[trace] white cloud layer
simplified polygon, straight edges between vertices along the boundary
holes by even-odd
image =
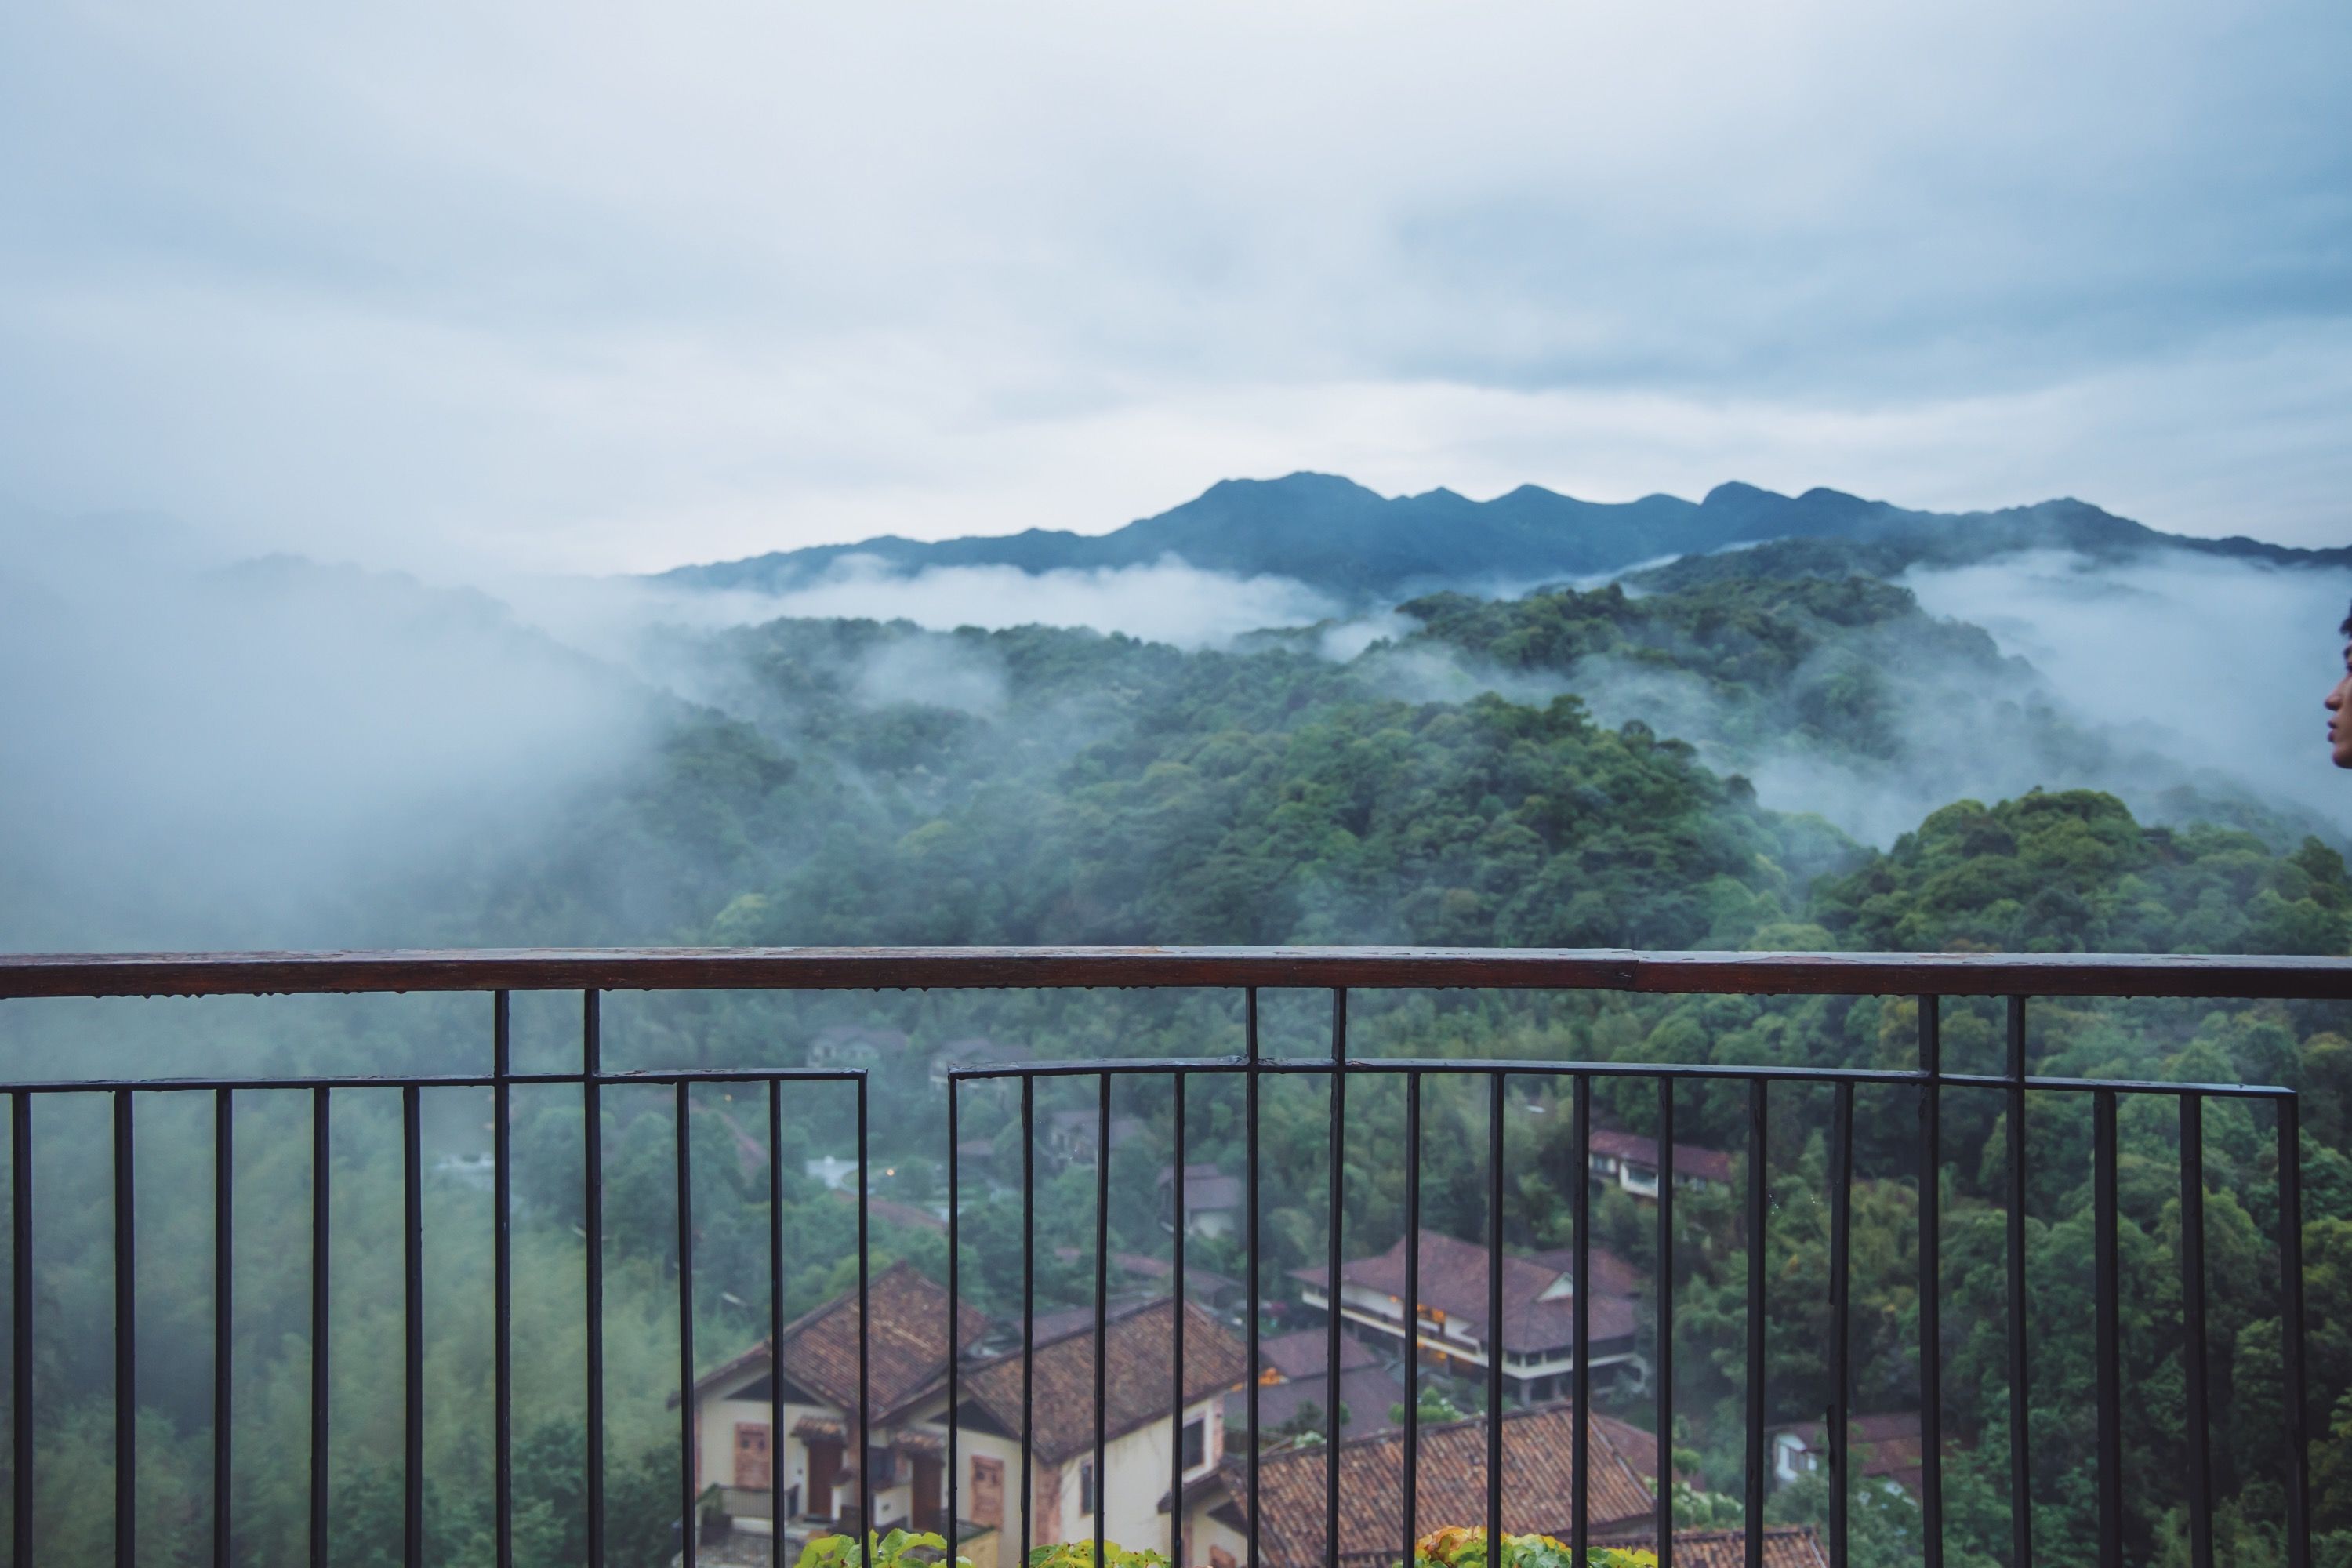
[[[562,638],[619,657],[650,627],[671,626],[705,629],[791,616],[905,620],[936,631],[969,626],[994,629],[1027,625],[1094,628],[1190,649],[1224,646],[1246,631],[1311,624],[1337,614],[1339,606],[1320,592],[1292,579],[1268,575],[1244,577],[1194,568],[1171,555],[1152,565],[1029,573],[1009,566],[930,568],[904,576],[871,556],[840,557],[824,573],[784,593],[712,592],[623,581],[542,583],[509,591],[530,620]],[[989,705],[967,696],[932,693],[923,700],[977,710]]]
[[[1033,0],[978,7],[294,5],[30,7],[0,33],[0,489],[46,510],[152,507],[263,542],[426,568],[638,569],[860,535],[1113,527],[1229,476],[1322,467],[1394,491],[1541,482],[1603,499],[1741,479],[1788,489],[1826,482],[1918,505],[1988,505],[2076,492],[2167,529],[2342,542],[2352,365],[2352,12],[2330,0],[2160,4],[1562,6],[1546,0],[1108,8]]]

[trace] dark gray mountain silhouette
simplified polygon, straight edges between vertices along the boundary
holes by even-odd
[[[1909,510],[1821,488],[1792,498],[1741,483],[1722,484],[1697,503],[1662,493],[1622,503],[1588,502],[1528,484],[1484,503],[1444,489],[1391,499],[1339,476],[1299,472],[1276,480],[1223,480],[1192,500],[1101,536],[1047,531],[922,542],[892,536],[673,570],[663,580],[694,587],[790,590],[849,556],[867,557],[899,574],[945,566],[1008,565],[1028,572],[1143,565],[1172,555],[1201,570],[1292,577],[1353,601],[1434,588],[1514,585],[1615,572],[1664,556],[1693,556],[1769,541],[1825,541],[1837,547],[1789,559],[1799,570],[1894,571],[1916,560],[1969,561],[2030,548],[2067,548],[2103,559],[2170,547],[2277,563],[2352,564],[2352,548],[2310,552],[2243,538],[2207,540],[2165,534],[2071,498],[2000,510],[1953,514]]]

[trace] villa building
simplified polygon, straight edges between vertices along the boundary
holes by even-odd
[[[775,1354],[765,1341],[698,1379],[695,1387],[698,1488],[713,1488],[737,1531],[772,1535],[779,1481],[788,1544],[856,1520],[861,1465],[872,1489],[875,1528],[946,1531],[947,1293],[902,1262],[871,1280],[871,1428],[860,1455],[851,1414],[856,1409],[858,1304],[854,1291],[827,1302],[784,1328]],[[1091,1536],[1098,1499],[1110,1539],[1151,1540],[1156,1501],[1167,1489],[1173,1440],[1184,1444],[1188,1473],[1206,1475],[1224,1455],[1223,1395],[1244,1381],[1246,1358],[1232,1334],[1196,1304],[1186,1306],[1186,1385],[1181,1438],[1171,1436],[1170,1359],[1175,1304],[1163,1296],[1120,1304],[1105,1325],[1105,1473],[1096,1477],[1092,1447],[1095,1342],[1091,1312],[1057,1315],[1036,1331],[1029,1526],[1034,1544]],[[1001,1533],[1015,1554],[1024,1521],[1021,1477],[1021,1352],[967,1352],[956,1380],[959,1538]],[[963,1345],[979,1346],[989,1338],[990,1321],[967,1304],[957,1314]],[[781,1377],[782,1436],[772,1417]]]
[[[1664,1167],[1656,1139],[1612,1129],[1593,1129],[1590,1137],[1588,1163],[1593,1175],[1612,1184],[1637,1199],[1655,1202]],[[1676,1188],[1696,1192],[1729,1190],[1732,1164],[1730,1157],[1720,1151],[1678,1142],[1672,1146]]]
[[[1502,1258],[1501,1355],[1505,1394],[1521,1404],[1539,1404],[1565,1394],[1575,1367],[1573,1254],[1563,1250]],[[1495,1337],[1488,1325],[1487,1247],[1424,1229],[1420,1235],[1418,1342],[1423,1373],[1474,1382],[1483,1381]],[[1637,1391],[1647,1384],[1649,1363],[1636,1348],[1635,1271],[1614,1254],[1595,1247],[1588,1303],[1590,1352],[1594,1389]],[[1402,1239],[1383,1253],[1342,1264],[1339,1310],[1347,1331],[1402,1352],[1405,1340],[1405,1242]],[[1293,1271],[1307,1306],[1330,1310],[1327,1268],[1312,1267]]]

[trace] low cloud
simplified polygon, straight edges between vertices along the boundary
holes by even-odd
[[[867,708],[912,703],[950,709],[979,717],[992,717],[1003,710],[1008,697],[1008,683],[1001,661],[991,648],[961,647],[933,639],[909,638],[880,645],[861,661],[850,688],[855,698]]]
[[[937,567],[905,575],[870,556],[845,556],[815,575],[778,593],[706,593],[656,584],[597,587],[547,621],[575,635],[609,637],[653,622],[707,629],[786,617],[835,617],[903,620],[937,631],[970,626],[992,630],[1024,625],[1088,627],[1190,649],[1225,647],[1248,631],[1322,622],[1340,612],[1332,597],[1293,579],[1269,575],[1241,576],[1195,568],[1171,555],[1145,566],[1028,572],[1011,566]],[[599,606],[602,620],[577,613],[580,605]]]
[[[2034,553],[1954,570],[1915,572],[1903,580],[1929,611],[1984,626],[2004,650],[2029,660],[2080,716],[2112,728],[2121,742],[2172,759],[2185,768],[2227,775],[2255,794],[2295,804],[2352,830],[2352,783],[2329,764],[2322,698],[2340,676],[2342,640],[2336,631],[2352,597],[2352,571],[2270,565],[2165,551],[2123,564],[2089,563],[2063,552]]]
[[[1579,689],[1580,681],[1567,672],[1541,669],[1509,669],[1473,658],[1443,644],[1423,642],[1370,649],[1356,661],[1355,674],[1379,694],[1414,703],[1460,703],[1488,691],[1524,706],[1543,707],[1558,695]]]
[[[293,945],[429,939],[434,933],[384,929],[381,889],[453,868],[487,879],[565,797],[644,756],[659,722],[660,701],[649,689],[519,625],[501,605],[478,593],[429,589],[410,579],[282,558],[184,572],[24,570],[0,568],[0,724],[13,761],[0,771],[0,879],[13,893],[0,917],[0,946]]]

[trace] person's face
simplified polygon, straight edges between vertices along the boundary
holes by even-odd
[[[2339,768],[2352,769],[2352,711],[2347,711],[2352,705],[2352,645],[2345,649],[2346,672],[2325,700],[2325,705],[2333,715],[2328,727],[2333,763]]]

